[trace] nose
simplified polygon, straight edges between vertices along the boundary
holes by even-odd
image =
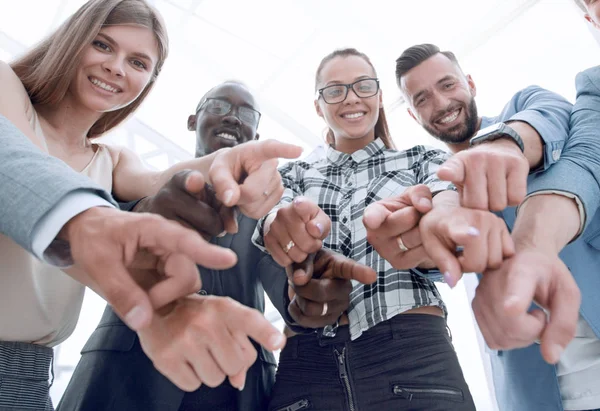
[[[235,125],[237,126],[241,125],[241,120],[239,119],[238,108],[233,106],[229,113],[226,114],[223,119],[223,122],[231,125]]]
[[[348,105],[354,104],[360,101],[361,99],[356,93],[353,88],[348,89],[348,93],[344,103]]]
[[[445,95],[442,93],[436,92],[434,94],[435,110],[438,111],[446,111],[451,104],[451,100]]]
[[[119,77],[125,77],[124,63],[122,59],[116,56],[106,60],[102,63],[102,67],[104,71],[112,75]]]

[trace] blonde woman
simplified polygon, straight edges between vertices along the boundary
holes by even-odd
[[[298,148],[286,145],[257,143],[243,150],[232,149],[223,155],[217,154],[177,165],[164,172],[150,172],[130,150],[95,143],[94,139],[113,129],[134,112],[152,89],[168,53],[168,41],[165,27],[159,14],[144,0],[91,0],[84,5],[50,36],[11,64],[0,63],[0,114],[6,117],[43,151],[62,160],[76,171],[87,176],[122,200],[134,200],[153,194],[178,171],[187,168],[200,169],[209,179],[215,169],[229,168],[232,172],[212,181],[221,200],[227,205],[238,204],[243,212],[252,217],[260,217],[278,200],[282,192],[281,181],[276,169],[277,156],[298,156]],[[0,290],[0,396],[0,407],[53,409],[48,393],[48,369],[52,359],[52,347],[65,340],[76,326],[85,288],[71,277],[78,278],[76,268],[68,274],[35,259],[7,237],[0,236],[0,255],[2,279]],[[178,383],[189,389],[195,389],[201,382],[193,372]],[[125,320],[133,329],[140,319],[134,311]],[[242,175],[248,175],[241,186],[234,185],[231,177],[241,179]]]

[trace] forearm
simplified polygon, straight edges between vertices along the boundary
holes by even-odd
[[[518,133],[522,140],[524,145],[524,154],[528,161],[531,170],[534,170],[540,167],[543,162],[544,156],[544,151],[543,140],[537,130],[527,123],[520,121],[514,121],[506,123]]]
[[[220,152],[227,149],[222,149],[217,152],[198,158],[181,162],[174,165],[160,173],[160,174],[157,180],[157,191],[170,180],[173,175],[182,170],[191,169],[198,171],[202,173],[207,183],[210,183],[209,171],[214,159],[219,151]]]
[[[517,251],[524,248],[534,248],[556,254],[576,236],[580,228],[580,215],[576,200],[557,194],[545,194],[528,197],[520,207],[518,215],[512,233]]]

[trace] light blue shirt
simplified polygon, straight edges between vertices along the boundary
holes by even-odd
[[[600,218],[596,212],[600,203],[600,141],[598,134],[600,127],[600,92],[596,85],[600,84],[600,68],[593,68],[577,76],[577,100],[570,116],[569,127],[565,128],[563,114],[545,120],[540,119],[548,128],[540,124],[536,125],[523,118],[539,132],[545,142],[544,171],[529,175],[528,194],[549,190],[571,193],[583,204],[585,212],[584,230],[581,235],[562,250],[560,257],[569,268],[582,293],[582,302],[580,313],[597,336],[600,336],[600,276],[598,272],[600,265]],[[564,411],[555,367],[543,361],[538,344],[526,348],[508,351],[490,352],[497,400],[501,411]],[[522,100],[523,92],[533,88],[528,88],[516,95],[499,116],[485,121],[482,127],[496,122],[514,118],[518,110],[518,103]],[[501,213],[511,230],[515,220],[515,208],[508,208]],[[546,101],[549,107],[547,114],[559,107],[563,107],[563,103]],[[555,126],[559,123],[563,124],[559,129]]]

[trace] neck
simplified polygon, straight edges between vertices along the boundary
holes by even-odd
[[[370,143],[375,140],[374,130],[368,134],[363,137],[357,139],[341,138],[335,137],[335,148],[336,150],[347,154],[351,154],[366,147]]]
[[[475,133],[474,133],[461,143],[446,143],[447,146],[452,153],[455,154],[461,151],[468,149],[470,146],[470,139],[474,137],[477,132],[481,127],[482,119],[480,116],[478,119],[476,130]]]
[[[87,146],[88,142],[87,138],[87,134],[94,123],[101,117],[102,113],[97,112],[84,107],[73,100],[68,92],[60,103],[52,105],[37,105],[35,108],[39,115],[50,129],[49,132],[45,133],[47,139],[57,140],[62,145],[66,145],[74,148]]]

